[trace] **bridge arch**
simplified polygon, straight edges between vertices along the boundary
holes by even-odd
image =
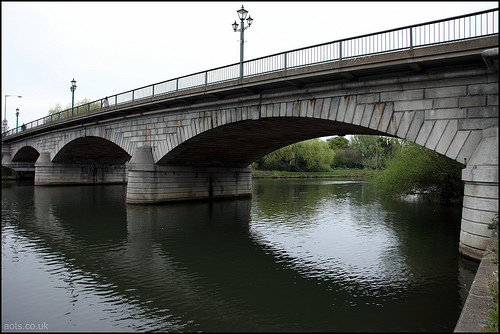
[[[38,150],[31,146],[24,146],[17,150],[12,158],[12,162],[20,162],[35,163],[38,158],[40,154]]]
[[[101,137],[91,136],[86,136],[84,137],[76,138],[65,144],[55,155],[52,159],[52,163],[79,164],[87,164],[89,163],[105,165],[124,165],[131,157],[124,149],[107,139]]]
[[[122,154],[128,154],[128,160],[132,154],[132,147],[130,144],[130,140],[124,136],[124,133],[115,127],[111,127],[98,124],[93,126],[86,126],[61,132],[57,140],[56,144],[51,147],[46,151],[50,152],[51,159],[54,159],[58,155],[60,160],[62,156],[68,155],[68,148],[71,147],[83,150],[85,146],[90,148],[95,145],[106,150],[106,152],[112,151],[114,152],[123,151]],[[99,155],[96,151],[94,154]],[[90,153],[87,148],[87,153]],[[62,155],[60,154],[62,150]]]
[[[126,151],[116,144],[111,141],[101,137],[93,136],[86,136],[80,137],[74,136],[71,140],[65,143],[60,149],[54,148],[55,156],[51,157],[51,151],[43,151],[36,162],[35,185],[99,184],[120,183],[126,183],[127,178],[125,163],[130,159],[130,155]],[[68,138],[63,133],[64,138]],[[59,143],[66,141],[63,139]]]
[[[428,148],[466,165],[482,138],[482,130],[467,127],[460,124],[466,110],[458,108],[440,109],[433,108],[434,104],[442,105],[452,100],[458,102],[458,97],[450,99],[446,94],[440,99],[435,97],[436,93],[426,93],[430,96],[425,98],[423,89],[391,91],[390,94],[378,93],[324,97],[282,102],[273,102],[245,107],[230,108],[206,112],[203,118],[194,119],[183,126],[177,127],[176,132],[169,135],[164,143],[156,143],[155,162],[161,165],[221,166],[242,167],[247,166],[262,156],[279,148],[295,142],[317,137],[335,135],[362,134],[389,136],[407,140]],[[490,116],[494,116],[495,110],[491,110]],[[416,103],[411,99],[420,98]]]
[[[10,150],[6,150],[2,155],[2,165],[11,170],[12,170],[11,174],[15,175],[16,178],[32,178],[35,172],[34,162],[38,159],[40,153],[34,147],[30,146],[25,143],[25,146],[22,146],[18,149],[13,151],[13,156]]]
[[[382,135],[382,133],[373,130],[329,120],[299,117],[267,117],[256,120],[245,120],[219,126],[185,139],[157,161],[157,164],[172,165],[227,167],[243,168],[267,154],[284,146],[304,140],[325,136],[348,133],[353,134],[372,134]]]

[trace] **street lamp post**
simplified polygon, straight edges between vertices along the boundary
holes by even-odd
[[[16,108],[16,134],[18,131],[18,120],[19,112],[19,108]]]
[[[73,117],[74,101],[74,90],[75,92],[77,85],[76,87],[76,82],[74,78],[73,79],[71,82],[71,85],[70,89],[72,93],[72,115]]]
[[[16,96],[19,98],[22,98],[22,96],[12,95],[5,95],[5,104],[4,102],[5,109],[4,118],[2,126],[2,132],[6,132],[8,127],[8,123],[6,115],[7,109],[6,105],[7,97]]]
[[[250,15],[247,19],[246,17],[248,13],[248,11],[244,9],[243,4],[241,8],[237,11],[239,19],[240,19],[240,29],[238,29],[238,24],[235,19],[235,21],[232,25],[234,32],[240,32],[240,78],[243,78],[243,64],[244,42],[244,30],[248,29],[251,25],[253,21],[253,20]],[[248,27],[243,26],[246,18],[248,25]]]

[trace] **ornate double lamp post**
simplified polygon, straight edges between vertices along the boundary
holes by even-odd
[[[74,78],[73,79],[71,82],[71,86],[70,89],[72,93],[72,114],[73,116],[74,102],[74,90],[75,92],[77,85],[76,87],[76,82]]]
[[[248,11],[244,9],[243,4],[241,8],[237,11],[239,19],[240,19],[240,29],[238,29],[238,24],[235,19],[235,21],[232,25],[234,32],[240,32],[240,78],[243,78],[243,64],[244,42],[244,30],[248,29],[251,25],[253,21],[253,20],[250,15],[247,19],[247,17]],[[248,27],[245,27],[245,18],[248,24]]]

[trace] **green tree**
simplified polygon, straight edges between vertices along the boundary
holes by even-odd
[[[354,135],[351,140],[350,149],[359,151],[361,153],[363,168],[376,169],[383,169],[390,158],[400,150],[401,144],[399,140],[394,138],[380,136],[366,135]]]
[[[335,156],[334,154],[333,165],[336,168],[363,168],[363,159],[360,151],[347,148],[340,148],[334,150]]]
[[[59,103],[57,103],[54,108],[49,109],[48,114],[51,115],[58,113],[62,111],[63,111],[63,109]]]
[[[295,159],[295,155],[292,151],[292,145],[290,145],[285,147],[281,148],[266,155],[257,161],[258,165],[258,169],[268,170],[290,171],[290,166]]]
[[[404,142],[399,152],[391,159],[387,161],[387,166],[382,172],[375,176],[374,182],[381,195],[399,195],[411,193],[423,193],[427,194],[434,200],[446,204],[460,205],[462,201],[463,191],[463,184],[461,177],[462,164],[447,157],[424,147],[410,142]]]
[[[258,165],[257,169],[266,170],[299,171],[330,171],[332,170],[331,166],[333,162],[334,152],[329,147],[327,143],[319,139],[312,139],[292,144],[268,154],[257,161]]]
[[[301,167],[301,171],[332,171],[331,165],[332,165],[334,156],[334,152],[329,148],[328,143],[320,139],[313,139],[301,142],[297,147],[297,155],[302,158],[304,163]]]
[[[344,149],[349,147],[349,140],[346,138],[342,136],[338,136],[331,139],[328,142],[329,147],[334,150],[339,149]]]

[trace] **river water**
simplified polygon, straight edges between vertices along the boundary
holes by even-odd
[[[379,198],[369,184],[359,181],[323,179],[275,180],[254,180],[252,199],[247,199],[140,206],[125,204],[126,185],[51,187],[34,187],[32,182],[2,181],[2,331],[188,331],[268,331],[453,331],[466,297],[478,265],[459,256],[458,249],[461,209],[432,204],[419,197],[409,197],[399,200]]]

